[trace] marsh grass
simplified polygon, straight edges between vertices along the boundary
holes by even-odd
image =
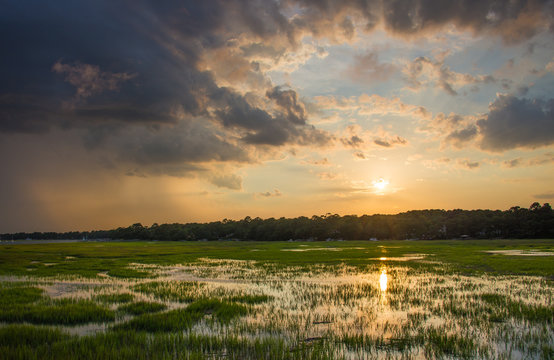
[[[451,356],[457,358],[468,359],[475,358],[478,350],[478,346],[474,340],[468,335],[452,334],[448,334],[447,329],[441,328],[429,328],[423,335],[423,341],[425,344],[425,352],[427,357],[441,358],[445,356]]]
[[[160,300],[168,300],[186,303],[194,301],[200,296],[199,291],[204,285],[203,283],[195,282],[170,281],[162,282],[157,282],[153,281],[135,285],[132,290],[145,294],[149,294]]]
[[[480,299],[485,303],[491,306],[491,309],[487,309],[492,315],[500,319],[501,314],[505,314],[506,317],[513,317],[513,318],[526,320],[532,322],[537,322],[545,324],[554,324],[554,307],[537,304],[529,304],[519,301],[515,301],[504,295],[485,293],[480,295]]]
[[[124,268],[118,268],[108,271],[107,274],[108,276],[120,278],[137,278],[141,279],[146,278],[153,277],[153,275],[147,272],[142,271],[138,271],[134,269]]]
[[[247,307],[243,305],[225,301],[222,301],[218,299],[201,299],[187,306],[186,310],[193,313],[206,314],[210,314],[219,322],[227,324],[233,319],[237,317],[246,315],[248,311]]]
[[[67,340],[71,338],[69,335],[58,329],[53,328],[25,325],[8,325],[6,326],[0,327],[0,348],[24,348],[22,347],[36,348],[44,345]]]
[[[115,359],[396,359],[425,358],[448,359],[546,359],[554,357],[554,283],[554,263],[551,258],[529,258],[486,253],[495,249],[553,249],[554,240],[519,241],[483,241],[283,243],[214,242],[210,243],[89,243],[12,246],[0,253],[0,274],[31,276],[36,282],[0,283],[0,316],[8,316],[6,322],[67,325],[101,322],[96,334],[75,336],[39,325],[1,325],[0,329],[13,329],[14,334],[21,333],[20,340],[10,340],[11,334],[0,331],[0,353],[11,359],[94,359],[98,358]],[[46,288],[56,283],[59,289],[73,288],[58,299],[49,299],[39,286]],[[71,313],[92,313],[102,308],[110,315],[73,319]],[[421,260],[403,261],[402,256],[412,254],[428,254]],[[387,289],[382,291],[379,281],[383,269],[388,276]],[[76,291],[72,286],[81,282],[88,284],[88,288]],[[64,280],[72,268],[75,276],[69,281]],[[17,303],[17,311],[10,310],[12,303]],[[73,327],[61,327],[74,334]]]
[[[26,322],[34,324],[49,324],[72,325],[89,323],[94,322],[98,323],[102,322],[115,321],[115,312],[94,302],[89,300],[65,299],[43,299],[31,304],[19,304],[15,303],[8,307],[2,307],[0,314],[0,321],[9,323]]]
[[[286,359],[294,360],[305,359],[333,359],[331,346],[324,342],[309,344],[301,343],[294,347],[279,338],[266,338],[250,339],[224,335],[220,336],[201,335],[192,333],[159,334],[151,335],[144,332],[110,331],[92,336],[71,336],[56,329],[19,325],[0,328],[0,348],[3,358],[17,360],[40,359],[77,359],[90,360],[95,359],[131,360],[164,359]]]
[[[178,309],[156,314],[144,314],[136,317],[125,323],[114,326],[115,330],[129,330],[153,332],[171,332],[182,331],[190,329],[206,315],[211,315],[213,319],[221,323],[228,324],[232,319],[247,314],[247,309],[245,306],[233,303],[223,302],[217,299],[203,299],[192,303],[183,309]]]
[[[140,315],[148,313],[153,313],[165,310],[167,309],[167,305],[154,302],[139,301],[141,302],[136,302],[119,306],[117,310],[120,312],[133,315]]]
[[[103,294],[97,295],[94,297],[94,301],[95,300],[102,303],[128,303],[133,301],[134,300],[134,296],[132,294],[128,293],[114,293],[110,294]]]
[[[472,273],[525,274],[529,275],[554,276],[554,265],[551,257],[533,257],[511,256],[487,253],[486,251],[501,249],[553,251],[553,240],[532,239],[534,240],[477,240],[457,241],[453,240],[421,241],[396,241],[376,242],[356,241],[334,242],[325,245],[341,251],[316,251],[306,252],[280,251],[284,249],[306,247],[322,247],[321,243],[303,242],[288,243],[284,242],[164,242],[151,243],[145,242],[94,242],[74,243],[70,245],[58,243],[46,244],[0,246],[0,275],[38,276],[43,277],[68,276],[97,277],[99,273],[110,272],[133,276],[137,273],[128,267],[133,263],[144,263],[164,265],[197,263],[200,258],[227,259],[257,262],[257,266],[267,265],[274,268],[276,272],[291,266],[311,271],[315,266],[324,265],[328,267],[346,262],[352,266],[361,267],[375,262],[373,259],[383,256],[400,257],[406,254],[428,254],[426,261],[441,261],[440,265],[424,262],[415,262],[416,266],[440,273]],[[57,264],[52,266],[47,266],[43,264]]]
[[[10,323],[26,322],[36,324],[58,324],[69,325],[82,324],[90,322],[99,322],[112,321],[116,318],[114,312],[90,300],[63,298],[65,299],[50,299],[44,295],[44,290],[36,287],[22,286],[16,283],[11,285],[3,284],[0,290],[0,321]]]
[[[2,284],[0,288],[0,309],[3,311],[13,305],[20,305],[29,304],[35,302],[39,300],[43,297],[43,290],[39,288],[35,287],[22,286],[16,283],[14,284]]]
[[[136,317],[125,323],[114,326],[114,330],[138,331],[155,332],[175,332],[190,329],[200,318],[200,314],[193,314],[182,309],[178,309],[162,313],[154,314],[144,314]]]
[[[273,297],[266,295],[238,295],[236,296],[231,296],[226,299],[227,300],[233,302],[237,302],[251,305],[265,303],[273,299]]]

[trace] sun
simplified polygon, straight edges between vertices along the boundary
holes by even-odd
[[[373,186],[377,192],[383,192],[386,188],[389,183],[388,181],[382,178],[378,178],[380,179],[373,181]]]

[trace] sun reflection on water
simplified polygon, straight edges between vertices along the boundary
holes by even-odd
[[[388,279],[386,271],[386,269],[383,269],[381,273],[379,278],[380,288],[381,291],[384,292],[387,290],[387,285]]]

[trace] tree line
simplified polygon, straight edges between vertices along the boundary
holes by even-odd
[[[400,239],[428,240],[435,239],[472,238],[486,239],[497,238],[554,238],[554,212],[549,204],[535,202],[528,209],[515,206],[507,210],[415,210],[392,215],[352,215],[340,216],[335,214],[307,217],[268,219],[246,217],[240,220],[225,220],[207,223],[165,224],[154,224],[148,227],[138,223],[125,227],[109,230],[99,230],[80,232],[45,232],[0,234],[0,240],[21,239],[121,239],[190,241],[199,240],[247,240],[270,241],[303,240],[377,240]]]

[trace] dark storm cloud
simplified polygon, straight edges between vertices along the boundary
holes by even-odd
[[[248,144],[280,146],[289,143],[296,143],[302,145],[325,145],[333,139],[331,135],[306,123],[306,112],[304,104],[299,100],[295,90],[284,90],[278,86],[266,92],[266,98],[274,101],[276,109],[272,114],[259,108],[251,106],[244,97],[225,88],[218,89],[212,96],[221,107],[215,111],[216,116],[225,127],[235,128],[247,132],[241,139]]]
[[[460,0],[456,1],[426,0],[413,1],[405,0],[383,1],[383,11],[386,27],[393,31],[404,34],[411,34],[436,28],[451,23],[461,28],[470,29],[476,32],[483,31],[491,31],[501,34],[506,41],[512,42],[531,37],[536,33],[540,20],[545,18],[541,12],[551,9],[551,1],[535,1],[519,0],[507,2],[490,0],[486,1]]]
[[[119,121],[124,122],[168,122],[167,114],[171,106],[180,105],[189,112],[194,113],[200,110],[194,90],[214,84],[209,75],[198,72],[193,68],[196,57],[193,45],[174,44],[167,36],[163,27],[156,30],[156,14],[151,14],[152,20],[147,21],[136,14],[138,10],[127,8],[124,2],[117,5],[100,1],[94,3],[59,1],[54,5],[36,1],[20,1],[3,5],[1,28],[3,34],[11,34],[3,45],[0,67],[2,80],[1,93],[10,96],[14,105],[20,107],[21,111],[13,107],[8,116],[2,116],[0,122],[4,128],[18,127],[32,131],[37,117],[47,118],[50,126],[70,118],[72,126],[86,126],[91,122]],[[28,96],[34,97],[35,110],[31,115],[25,106]],[[70,108],[62,106],[76,97],[83,101]],[[173,51],[179,51],[180,60],[166,48],[170,45],[174,45]]]
[[[217,134],[217,130],[207,128],[199,121],[182,122],[175,126],[164,127],[158,130],[148,129],[122,130],[120,138],[105,145],[114,149],[120,159],[148,167],[163,163],[174,164],[185,162],[233,161],[246,162],[250,161],[247,153],[239,147],[230,143]]]
[[[525,99],[507,95],[501,95],[489,106],[490,110],[486,117],[478,121],[477,125],[482,136],[481,148],[485,150],[494,151],[498,152],[520,147],[525,148],[535,148],[549,145],[554,143],[554,98],[547,101]]]
[[[442,0],[346,0],[287,0],[286,3],[300,7],[299,15],[294,20],[295,24],[316,35],[333,37],[332,33],[342,33],[346,31],[340,27],[343,22],[353,16],[364,25],[365,30],[371,30],[381,21],[387,30],[402,36],[421,35],[451,24],[460,29],[470,30],[476,33],[488,33],[501,36],[508,43],[518,42],[531,37],[539,31],[552,26],[553,3],[548,0],[521,0],[507,1],[485,0],[481,1],[467,0],[446,1]]]
[[[277,111],[262,109],[249,104],[244,97],[231,88],[218,87],[212,73],[200,70],[198,64],[205,51],[226,46],[239,35],[245,33],[258,41],[270,36],[283,36],[293,41],[290,25],[273,1],[167,1],[160,3],[139,0],[118,2],[104,1],[86,2],[61,0],[54,3],[24,0],[17,2],[2,2],[0,29],[4,35],[0,65],[0,132],[42,132],[54,127],[86,129],[85,146],[95,148],[111,136],[118,136],[119,143],[128,143],[125,158],[138,164],[213,161],[246,161],[248,156],[220,134],[214,133],[210,121],[220,122],[224,127],[240,133],[237,138],[248,144],[277,146],[292,143],[304,145],[323,144],[330,140],[329,135],[306,124],[306,110],[293,90],[271,89],[266,93]],[[183,128],[179,123],[202,116],[205,126],[197,122],[193,131],[159,131],[160,127]],[[126,138],[136,126],[143,127],[138,138]]]
[[[119,88],[120,83],[129,80],[135,76],[131,74],[121,73],[114,73],[102,72],[98,66],[77,63],[73,64],[64,64],[59,61],[53,65],[52,70],[57,73],[65,75],[65,81],[68,82],[76,88],[75,100],[83,99],[106,90],[110,90],[113,91]]]
[[[298,97],[296,92],[290,89],[286,90],[282,90],[281,87],[275,87],[265,94],[269,98],[275,100],[276,104],[285,112],[287,120],[293,123],[297,124],[302,125],[306,123],[306,110],[304,104],[298,100]]]
[[[421,34],[444,25],[453,24],[461,28],[499,34],[510,42],[529,37],[546,26],[547,14],[551,14],[551,2],[531,1],[464,1],[446,2],[441,0],[397,1],[372,1],[258,0],[254,1],[226,0],[197,1],[193,0],[155,2],[146,0],[118,1],[99,0],[90,2],[63,0],[52,2],[33,0],[1,1],[0,30],[3,35],[0,49],[0,132],[44,132],[54,127],[86,130],[85,145],[92,149],[110,137],[128,134],[127,128],[142,127],[148,136],[140,137],[146,144],[129,146],[127,157],[140,164],[156,159],[160,162],[189,161],[244,161],[246,155],[237,149],[237,144],[272,146],[293,145],[325,145],[333,139],[331,135],[308,124],[306,109],[295,90],[273,87],[265,92],[266,106],[251,103],[233,87],[220,87],[212,72],[201,70],[203,58],[210,50],[234,48],[245,53],[256,50],[252,44],[265,44],[265,51],[272,49],[280,53],[287,48],[294,49],[305,34],[342,41],[352,38],[362,22],[364,30],[371,30],[381,21],[388,30],[400,35]],[[206,120],[201,133],[206,134],[214,130],[213,123],[220,124],[227,133],[204,136],[201,146],[192,138],[196,133],[183,133],[179,143],[169,133],[155,129],[177,127],[180,122],[200,118]],[[372,68],[383,66],[370,54],[358,62],[370,66],[369,75],[378,75]],[[447,78],[442,84],[444,90],[454,92]],[[494,126],[494,117],[489,126],[481,125],[485,132]]]

